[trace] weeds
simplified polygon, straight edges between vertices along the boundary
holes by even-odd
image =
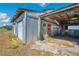
[[[16,40],[16,36],[14,35],[9,35],[9,39],[10,41],[15,40]]]
[[[7,48],[15,49],[19,47],[19,45],[15,45],[13,44],[11,45]]]
[[[12,42],[11,43],[9,47],[7,48],[15,49],[19,47],[17,40],[17,37],[16,36],[11,34],[10,36],[9,34],[8,40]]]

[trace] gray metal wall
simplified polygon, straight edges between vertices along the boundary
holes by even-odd
[[[38,39],[38,33],[39,35],[38,28],[39,24],[38,23],[38,19],[36,19],[36,20],[28,17],[27,20],[27,41],[33,41]]]
[[[26,43],[26,36],[25,38],[26,32],[26,12],[25,12],[18,18],[17,23],[18,21],[18,38],[21,39],[22,43]]]
[[[19,18],[18,17],[14,25],[13,26],[13,31],[14,35],[16,35],[24,44],[25,42],[25,37],[24,39],[25,32],[24,34],[25,30],[24,27],[24,23],[26,19],[25,16],[26,16],[24,12]]]
[[[33,12],[34,13],[30,12],[27,12],[27,11],[23,13],[17,20],[14,26],[14,33],[17,33],[14,35],[18,35],[18,38],[21,39],[22,42],[24,43],[36,40],[41,36],[39,36],[40,34],[40,20],[38,20],[39,18],[38,19],[30,18],[29,16],[39,17],[37,16],[39,15]]]
[[[23,41],[23,21],[22,21],[20,22],[19,22],[17,27],[18,29],[18,33],[17,31],[18,35],[18,38],[22,40],[20,41]]]
[[[17,24],[16,22],[13,26],[13,33],[16,37],[17,35]]]

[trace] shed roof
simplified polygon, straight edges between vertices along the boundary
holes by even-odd
[[[24,11],[36,12],[40,13],[40,11],[32,10],[30,9],[20,8],[18,9],[17,9],[15,14],[12,18],[12,21],[10,22],[14,22],[23,12],[24,14]]]

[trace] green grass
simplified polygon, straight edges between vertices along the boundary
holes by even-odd
[[[15,49],[19,47],[19,45],[15,45],[13,44],[11,45],[7,48],[14,49]]]
[[[4,32],[11,31],[11,30],[4,29],[0,29],[0,32]]]

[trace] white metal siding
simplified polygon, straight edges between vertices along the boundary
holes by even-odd
[[[38,20],[36,19],[28,18],[27,21],[27,41],[31,41],[39,39],[38,38]]]
[[[23,40],[23,32],[22,21],[18,23],[18,38],[22,40],[23,42],[22,38]]]
[[[26,12],[24,13],[23,22],[23,26],[22,24],[23,28],[23,43],[26,43],[27,41],[27,27],[26,29],[27,25],[26,26],[27,22],[25,21],[27,21],[26,16]]]
[[[37,40],[40,36],[39,36],[40,34],[39,34],[40,33],[40,23],[38,19],[35,19],[35,18],[30,18],[29,16],[32,16],[35,17],[39,15],[36,15],[36,13],[35,14],[34,13],[30,15],[29,12],[26,12],[19,17],[16,22],[17,23],[17,26],[15,26],[15,32],[17,32],[18,38],[21,39],[23,43],[29,42],[28,41],[33,41],[33,40]],[[26,14],[26,13],[28,13]],[[21,21],[19,22],[19,21]],[[18,30],[16,31],[16,30]],[[29,14],[29,15],[28,15]],[[18,23],[17,22],[18,22]]]
[[[18,32],[17,34],[17,22],[14,26],[13,24],[13,32],[17,37]]]
[[[68,29],[72,29],[75,30],[79,29],[79,25],[75,26],[68,26]]]
[[[15,25],[13,25],[13,34],[15,34]]]

